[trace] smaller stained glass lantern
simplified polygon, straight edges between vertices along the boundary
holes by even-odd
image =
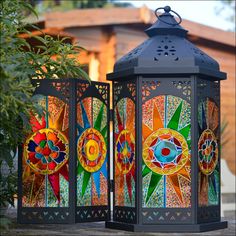
[[[195,232],[219,229],[227,227],[227,222],[222,222],[220,215],[220,81],[226,78],[226,74],[219,71],[219,64],[212,58],[187,40],[187,31],[180,26],[181,17],[169,7],[155,10],[158,21],[146,30],[148,39],[119,60],[114,67],[114,72],[107,76],[113,83],[114,153],[114,184],[113,221],[106,222],[106,227],[136,231],[156,231],[183,232],[190,231]],[[165,10],[161,16],[156,13],[161,9]],[[171,12],[177,16],[177,22]]]
[[[18,222],[23,223],[68,223],[109,220],[110,215],[109,204],[110,194],[108,186],[109,180],[109,125],[109,84],[105,83],[89,82],[82,79],[46,79],[44,80],[32,80],[33,85],[36,87],[35,93],[38,103],[45,109],[42,117],[32,114],[30,121],[31,129],[25,141],[23,146],[19,148],[18,203]]]

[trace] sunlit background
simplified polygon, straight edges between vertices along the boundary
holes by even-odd
[[[235,30],[235,1],[219,1],[221,0],[215,1],[179,1],[173,0],[171,1],[158,0],[154,1],[125,1],[130,3],[136,7],[140,7],[144,5],[154,10],[159,7],[162,7],[167,5],[171,6],[174,11],[181,13],[182,18],[197,22],[203,24],[218,28],[225,30]],[[124,2],[123,0],[118,2]]]
[[[235,0],[229,0],[195,1],[191,0],[187,1],[179,1],[174,0],[170,1],[161,0],[145,1],[135,1],[131,0],[129,1],[107,0],[42,0],[29,0],[35,7],[38,13],[42,14],[46,12],[55,11],[65,11],[73,9],[91,8],[95,8],[126,7],[141,7],[145,5],[149,8],[153,10],[159,7],[163,7],[167,5],[171,6],[173,10],[177,12],[181,12],[182,18],[225,30],[235,31]]]

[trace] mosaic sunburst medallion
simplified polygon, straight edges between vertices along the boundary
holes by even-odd
[[[210,129],[205,129],[207,130],[204,130],[199,139],[198,145],[199,163],[200,170],[205,174],[207,175],[211,174],[214,170],[217,164],[218,160],[218,146],[216,138],[214,134]]]
[[[166,175],[170,175],[175,173],[185,166],[189,157],[189,152],[187,143],[184,137],[178,132],[174,130],[167,128],[161,128],[149,135],[144,142],[143,147],[143,159],[145,163],[151,170],[157,174]]]
[[[132,133],[127,130],[123,129],[125,130],[122,130],[118,137],[116,144],[115,156],[117,165],[122,174],[127,174],[131,169],[134,163],[135,147],[135,142]]]
[[[105,160],[106,156],[107,149],[106,146],[105,141],[101,133],[97,130],[93,128],[89,128],[83,132],[80,137],[78,141],[78,156],[80,163],[85,170],[89,172],[95,172],[99,170],[102,166]]]
[[[59,131],[52,129],[43,129],[39,130],[31,135],[26,141],[24,147],[24,155],[26,162],[30,167],[32,169],[37,173],[47,175],[52,174],[56,172],[67,162],[68,158],[68,142],[66,136]]]

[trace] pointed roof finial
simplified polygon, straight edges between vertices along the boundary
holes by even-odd
[[[145,31],[148,35],[150,37],[152,37],[156,35],[165,34],[170,34],[175,35],[173,34],[180,36],[185,37],[187,33],[187,31],[180,26],[182,19],[180,15],[176,12],[172,10],[170,6],[164,6],[166,7],[161,7],[156,9],[155,12],[155,14],[158,19],[152,26]],[[160,10],[164,10],[164,13],[160,15],[160,14],[156,13]],[[171,13],[171,12],[175,14],[178,18],[177,21]]]
[[[168,13],[171,11],[171,7],[169,6],[165,6],[164,9],[165,12]]]

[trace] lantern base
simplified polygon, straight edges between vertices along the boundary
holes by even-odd
[[[197,224],[179,224],[173,225],[175,224],[151,225],[146,225],[132,224],[117,222],[112,221],[108,221],[105,223],[105,227],[108,228],[113,229],[130,231],[135,232],[181,232],[179,233],[186,232],[200,232],[216,230],[223,229],[228,227],[228,222],[226,221]]]

